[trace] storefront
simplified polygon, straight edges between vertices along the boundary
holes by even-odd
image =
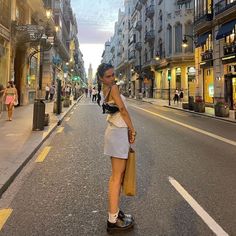
[[[213,60],[213,51],[209,50],[211,51],[206,51],[200,56],[202,56],[202,60],[201,61],[200,66],[202,70],[203,76],[203,96],[205,103],[212,104],[214,103],[214,79]]]
[[[230,64],[232,65],[227,65],[227,74],[224,75],[224,81],[225,97],[225,101],[228,103],[231,110],[236,109],[236,64]]]

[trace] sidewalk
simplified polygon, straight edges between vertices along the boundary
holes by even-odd
[[[44,131],[32,131],[33,117],[33,104],[25,106],[15,108],[13,117],[13,121],[6,121],[7,117],[7,112],[3,112],[2,116],[0,120],[0,197],[7,188],[22,169],[33,156],[43,143],[50,135],[62,121],[67,113],[76,105],[77,101],[81,99],[81,97],[76,101],[72,101],[72,105],[70,107],[66,108],[63,107],[62,112],[59,116],[53,113],[53,102],[46,102],[46,109],[45,113],[48,113],[50,117],[50,122],[49,126],[45,126]]]
[[[186,112],[192,113],[197,115],[210,117],[212,118],[226,121],[236,123],[236,119],[235,119],[228,117],[219,117],[215,116],[215,113],[214,108],[208,107],[205,108],[205,113],[201,113],[192,111],[187,109],[183,109],[182,106],[181,102],[180,104],[179,102],[178,105],[176,101],[175,105],[172,99],[171,104],[169,107],[169,102],[170,101],[161,99],[147,98],[143,98],[142,101],[150,103],[154,105],[168,107],[168,108],[180,110]]]

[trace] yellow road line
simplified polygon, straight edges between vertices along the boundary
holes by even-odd
[[[161,118],[169,121],[184,127],[195,131],[196,132],[203,134],[204,134],[211,137],[224,142],[230,144],[234,146],[236,146],[236,142],[215,134],[205,131],[201,129],[196,128],[194,127],[180,122],[169,118],[162,115],[160,115],[145,109],[132,105],[129,105],[135,107],[137,109],[139,109],[146,112]]]
[[[14,209],[4,209],[0,210],[0,232],[1,230],[9,217],[11,214],[13,210]]]
[[[51,149],[53,147],[49,146],[46,146],[43,150],[38,157],[35,162],[39,163],[43,162],[46,157]]]
[[[62,133],[64,129],[64,127],[60,127],[57,131],[57,133]]]

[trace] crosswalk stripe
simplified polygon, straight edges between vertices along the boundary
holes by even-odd
[[[7,208],[9,209],[4,209],[0,210],[0,232],[1,230],[9,217],[11,214],[13,210],[14,209]]]
[[[38,163],[39,163],[43,162],[46,157],[51,149],[53,147],[49,146],[46,146],[43,150],[39,155],[35,162]]]

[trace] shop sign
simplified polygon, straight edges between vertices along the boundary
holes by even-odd
[[[214,85],[212,84],[211,83],[208,87],[209,96],[212,97],[214,97]]]
[[[202,54],[202,61],[206,61],[214,59],[213,58],[213,53],[211,52],[206,52]]]
[[[176,75],[181,75],[181,68],[176,68]]]
[[[188,75],[195,75],[196,70],[195,69],[194,67],[188,67]]]

